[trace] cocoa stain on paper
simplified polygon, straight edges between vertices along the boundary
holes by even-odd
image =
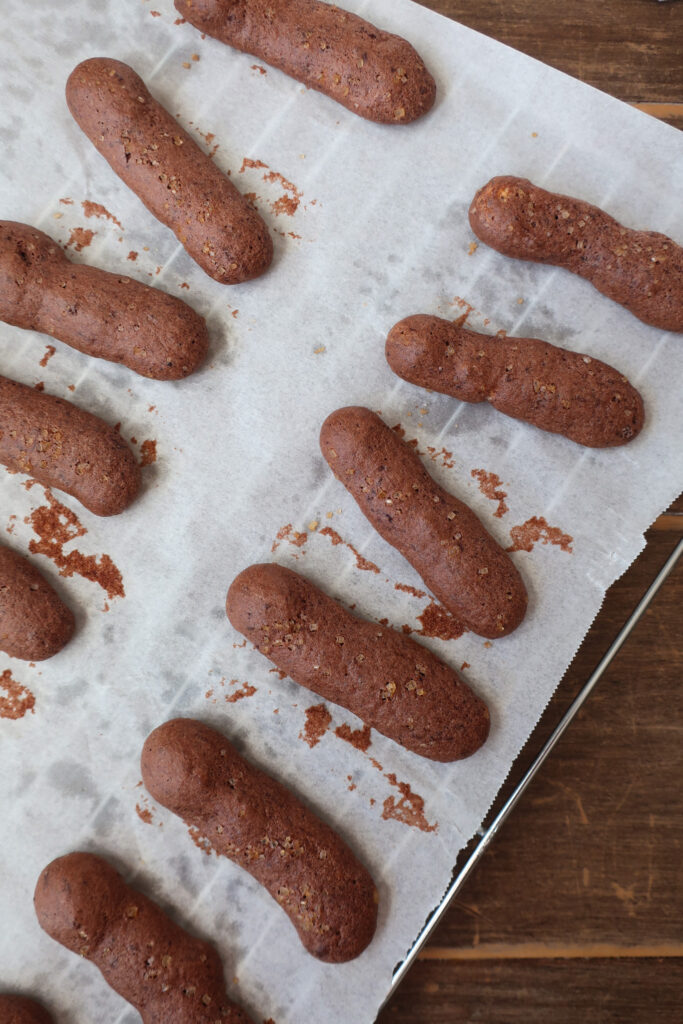
[[[429,824],[424,814],[424,799],[412,791],[408,783],[398,781],[395,773],[386,773],[385,776],[392,786],[396,787],[401,794],[400,800],[393,796],[386,798],[383,805],[382,819],[387,820],[396,820],[427,833],[438,831],[438,823]]]
[[[81,204],[86,218],[95,217],[108,219],[118,226],[123,231],[123,224],[101,204],[88,200],[83,200]]]
[[[478,480],[481,493],[490,500],[498,502],[498,506],[494,514],[495,517],[500,518],[508,512],[509,508],[505,501],[508,493],[501,489],[503,483],[498,476],[492,472],[488,472],[483,469],[471,469],[471,477]]]
[[[38,364],[42,367],[46,367],[48,362],[56,352],[56,347],[52,345],[48,344],[45,352]]]
[[[319,704],[308,708],[305,713],[306,717],[306,722],[303,731],[299,733],[299,738],[307,742],[311,748],[315,747],[325,734],[333,718],[324,704]]]
[[[65,578],[76,574],[97,584],[105,591],[109,599],[126,596],[121,573],[108,554],[98,556],[84,554],[78,550],[64,551],[64,546],[78,538],[85,536],[88,532],[74,512],[56,499],[48,487],[44,494],[48,504],[35,509],[25,520],[32,528],[38,539],[29,541],[29,550],[34,554],[41,554],[51,559]]]
[[[92,230],[79,227],[76,227],[71,230],[69,239],[65,246],[66,249],[73,245],[77,253],[91,244],[92,240],[96,233]]]
[[[513,544],[506,549],[507,552],[524,551],[531,552],[535,544],[540,541],[544,544],[559,546],[565,552],[572,553],[573,549],[571,546],[573,537],[565,533],[557,527],[550,526],[544,518],[533,516],[522,525],[511,527],[510,534]]]
[[[344,723],[335,729],[335,735],[341,739],[349,743],[358,750],[365,753],[371,745],[371,727],[367,725],[360,729],[356,730],[352,730],[350,726]]]
[[[149,439],[142,442],[141,447],[141,454],[140,465],[143,467],[155,463],[157,458],[157,442],[153,439]]]
[[[263,181],[270,184],[279,183],[283,191],[281,196],[269,203],[272,212],[277,216],[282,215],[292,216],[297,212],[304,194],[289,180],[279,172],[270,169],[269,165],[260,160],[244,157],[239,173],[244,173],[246,169],[258,169],[266,171],[262,176]],[[249,198],[254,200],[260,198],[254,193],[249,193]],[[312,205],[317,201],[313,200]]]
[[[12,677],[10,670],[4,670],[0,676],[0,718],[17,720],[25,716],[28,712],[35,713],[35,698],[29,689]]]
[[[334,546],[343,545],[351,551],[355,557],[357,566],[360,570],[373,572],[379,575],[380,569],[376,564],[363,557],[352,544],[343,540],[339,533],[330,527],[324,527],[318,532],[323,536],[329,537]]]

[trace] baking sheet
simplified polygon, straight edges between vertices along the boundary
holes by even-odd
[[[404,953],[448,884],[457,852],[473,834],[600,606],[605,590],[643,548],[643,531],[681,488],[681,338],[647,327],[566,272],[506,260],[475,242],[465,216],[473,192],[493,174],[512,173],[599,204],[625,223],[683,237],[681,136],[672,128],[406,0],[344,4],[413,41],[437,79],[440,98],[429,117],[398,130],[365,123],[327,99],[176,22],[171,2],[23,4],[8,0],[0,130],[6,149],[0,177],[0,216],[36,224],[68,246],[73,258],[156,284],[190,301],[209,320],[213,346],[205,368],[182,384],[151,382],[55,343],[56,352],[42,365],[49,339],[0,324],[0,372],[71,399],[116,423],[157,459],[145,469],[144,495],[124,516],[101,521],[65,498],[85,532],[55,548],[43,489],[2,473],[0,492],[7,541],[22,552],[40,539],[69,570],[79,550],[110,590],[77,575],[61,580],[53,557],[35,560],[77,612],[79,634],[60,656],[34,667],[0,656],[0,682],[22,684],[36,702],[22,717],[0,719],[1,804],[0,985],[39,992],[61,1022],[138,1020],[92,966],[69,955],[39,930],[30,903],[38,873],[51,858],[78,847],[104,852],[183,922],[217,943],[234,993],[259,1021],[371,1022]],[[423,590],[413,570],[374,533],[318,454],[317,435],[324,416],[342,404],[368,404],[415,439],[439,482],[471,504],[500,543],[510,546],[514,528],[540,516],[559,533],[513,555],[530,591],[529,615],[515,635],[490,644],[468,633],[447,642],[418,636],[461,672],[492,707],[492,737],[471,760],[451,766],[429,764],[374,733],[368,751],[357,749],[334,731],[361,722],[331,704],[329,727],[313,747],[309,708],[322,702],[277,674],[234,633],[224,616],[224,591],[244,565],[273,558],[304,573],[363,615],[418,630],[435,617],[429,601],[396,586]],[[252,879],[224,859],[199,852],[182,823],[152,803],[140,786],[139,755],[144,736],[159,723],[179,713],[196,716],[224,731],[255,761],[290,785],[345,836],[372,870],[380,889],[380,927],[371,948],[351,965],[322,966],[302,951],[286,918]],[[104,54],[130,62],[243,191],[252,193],[276,240],[273,269],[257,282],[227,289],[206,278],[113,173],[70,119],[63,97],[64,81],[79,59]],[[613,362],[642,390],[649,420],[640,438],[621,450],[587,451],[494,413],[418,390],[394,378],[383,360],[383,339],[393,322],[416,311],[455,317],[467,312],[473,328],[542,337]],[[498,475],[508,511],[482,494],[472,469]],[[104,553],[120,571],[125,598],[101,566]],[[92,212],[97,202],[121,223]]]

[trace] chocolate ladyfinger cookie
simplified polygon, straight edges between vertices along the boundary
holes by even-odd
[[[41,1005],[33,1000],[23,996],[6,994],[0,994],[0,1024],[53,1024],[53,1018]]]
[[[143,781],[154,799],[198,829],[217,853],[226,856],[249,872],[269,892],[287,914],[307,951],[327,963],[341,963],[355,958],[368,946],[375,932],[378,896],[372,878],[339,836],[308,809],[287,788],[246,761],[221,733],[191,719],[175,719],[157,728],[145,741],[141,761]]]
[[[624,444],[638,436],[644,422],[643,402],[639,393],[618,370],[594,358],[558,347],[539,339],[483,335],[436,316],[416,315],[400,321],[389,332],[385,349],[387,361],[396,374],[411,383],[473,403],[486,401],[501,412],[589,447],[610,447]]]
[[[270,264],[273,252],[272,239],[264,222],[244,197],[165,108],[152,97],[141,78],[126,63],[106,58],[93,58],[80,63],[70,75],[66,87],[67,104],[77,123],[114,170],[159,220],[171,229],[190,255],[209,276],[223,284],[235,284],[259,276]]]
[[[624,306],[645,323],[670,331],[683,331],[683,248],[663,234],[626,228],[602,210],[582,200],[546,191],[521,178],[502,176],[491,179],[475,196],[469,211],[470,226],[481,240],[506,256],[560,266],[589,280],[600,292]]]
[[[70,950],[95,964],[111,987],[136,1008],[146,1024],[252,1024],[249,1017],[227,997],[225,986],[223,966],[217,952],[211,944],[189,934],[167,916],[157,904],[126,884],[120,874],[104,859],[89,853],[75,852],[55,860],[44,869],[36,886],[34,904],[40,926],[54,939]]]
[[[436,761],[450,762],[472,755],[488,737],[490,722],[488,708],[454,672],[426,648],[393,629],[357,617],[296,572],[275,564],[256,564],[246,569],[235,578],[227,594],[226,610],[230,623],[294,681],[358,715],[363,721],[411,751]]]
[[[15,471],[28,474],[45,486],[62,490],[76,498],[89,510],[101,517],[121,513],[137,496],[141,480],[141,470],[131,450],[115,430],[99,418],[67,401],[29,387],[0,375],[0,462]]]
[[[74,616],[47,581],[29,561],[0,542],[0,649],[12,657],[30,661],[40,661],[51,657],[60,651],[72,637],[75,627]]]
[[[403,38],[386,32],[338,6],[317,0],[174,0],[177,11],[198,29],[237,49],[255,56],[311,88],[324,93],[354,112],[372,121],[394,124],[409,123],[430,110],[435,100],[436,88],[434,80],[416,50]]]
[[[345,407],[331,414],[323,424],[320,435],[321,450],[333,472],[349,491],[375,529],[413,565],[430,591],[470,630],[482,636],[496,638],[512,632],[522,621],[527,607],[527,594],[522,580],[510,558],[490,535],[470,508],[438,485],[425,470],[417,454],[373,412],[363,407]]]
[[[143,376],[161,380],[181,379],[194,371],[205,357],[208,346],[208,333],[204,319],[180,299],[121,275],[70,262],[59,245],[46,234],[28,225],[9,221],[0,221],[0,319],[17,327],[44,332],[84,353],[125,365]]]

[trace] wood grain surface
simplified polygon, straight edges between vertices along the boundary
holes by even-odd
[[[517,1024],[672,1024],[683,1019],[683,731],[681,716],[683,564],[679,564],[515,809],[400,988],[378,1018],[378,1024]],[[422,0],[422,4],[548,63],[679,127],[683,127],[683,2],[647,0]],[[609,592],[604,605],[521,759],[519,764],[528,764],[616,635],[683,534],[683,502],[680,498],[648,531],[645,551]]]

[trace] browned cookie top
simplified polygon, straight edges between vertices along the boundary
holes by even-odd
[[[431,109],[436,95],[435,82],[418,53],[405,39],[384,31],[341,7],[318,0],[175,0],[175,6],[184,18],[201,30],[240,50],[255,55],[310,87],[328,95],[352,111],[376,122],[399,124],[411,122]]]
[[[212,278],[227,284],[245,281],[262,274],[272,260],[272,239],[262,219],[231,182],[163,106],[152,97],[141,78],[126,63],[106,58],[91,58],[78,65],[67,80],[66,94],[70,111],[82,129],[120,177],[134,191],[157,218],[171,228],[190,254]]]
[[[505,255],[531,261],[561,266],[587,279],[601,292],[624,306],[646,323],[671,331],[683,331],[683,248],[663,234],[626,228],[599,208],[579,199],[546,191],[525,179],[509,176],[492,178],[475,196],[469,211],[470,226],[480,239]]]

